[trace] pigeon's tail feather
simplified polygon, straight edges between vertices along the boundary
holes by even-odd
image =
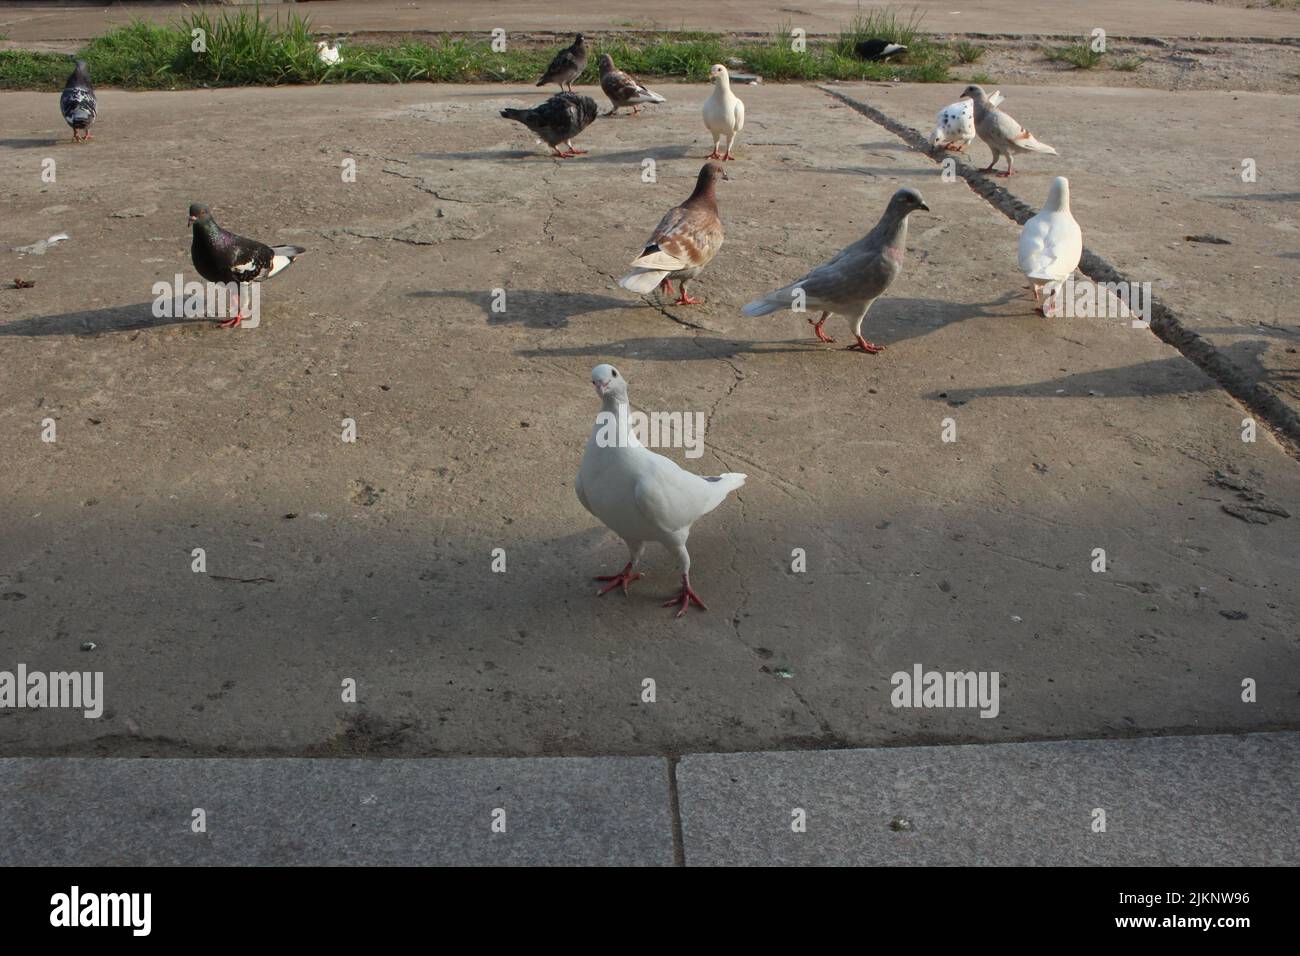
[[[725,473],[721,475],[706,478],[707,482],[718,483],[720,488],[723,492],[724,496],[744,485],[747,477],[745,473]]]
[[[619,286],[639,294],[649,294],[669,275],[669,271],[663,270],[637,268],[619,280]]]
[[[87,124],[92,120],[94,115],[92,111],[84,107],[78,107],[65,114],[65,118],[69,123],[74,125],[81,124]]]
[[[649,102],[658,104],[667,102],[665,97],[652,91],[646,89],[642,91],[642,96]]]
[[[757,317],[767,315],[789,307],[790,303],[789,297],[783,289],[751,302],[742,307],[742,314],[751,317]]]
[[[525,124],[528,110],[513,108],[503,108],[500,112],[501,117],[520,122]],[[540,82],[538,85],[542,85]]]
[[[1030,151],[1055,155],[1059,155],[1055,148],[1039,141],[1031,135],[1026,139],[1022,141],[1017,141],[1017,145],[1026,150]]]
[[[274,276],[292,264],[297,257],[305,253],[306,248],[295,246],[276,246],[272,248],[273,256],[271,266],[267,274],[267,278]]]
[[[1005,98],[999,91],[995,91],[994,93],[988,96],[988,101],[989,105],[995,107],[1001,104]]]

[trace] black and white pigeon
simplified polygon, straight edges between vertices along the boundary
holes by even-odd
[[[71,128],[73,133],[73,142],[88,140],[91,136],[89,129],[96,117],[97,109],[96,95],[90,81],[87,65],[84,60],[78,59],[61,95],[60,106],[62,116]]]
[[[859,58],[870,61],[881,61],[908,49],[905,45],[893,43],[883,39],[867,39],[855,44],[855,52]]]
[[[568,86],[568,91],[572,93],[572,83],[585,69],[589,58],[583,34],[579,33],[575,37],[574,43],[556,55],[536,85],[540,87],[552,83],[558,84],[563,92]]]
[[[564,92],[551,97],[538,106],[530,109],[505,108],[499,112],[502,117],[522,123],[550,146],[557,158],[565,158],[584,154],[588,151],[575,149],[571,140],[588,127],[597,116],[598,106],[593,99],[584,95]],[[562,142],[568,147],[568,152],[559,151],[558,147]]]
[[[188,220],[192,227],[193,239],[191,253],[195,269],[208,282],[225,284],[236,283],[235,316],[220,323],[222,327],[239,327],[244,319],[242,306],[244,285],[265,280],[284,270],[306,251],[303,247],[290,245],[272,246],[233,234],[218,225],[205,204],[195,203],[190,206]]]

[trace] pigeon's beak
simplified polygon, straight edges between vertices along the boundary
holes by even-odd
[[[197,221],[197,217],[193,215],[189,215],[187,219],[187,223],[191,225]]]
[[[602,397],[610,385],[610,381],[607,380],[603,382],[593,382],[593,385],[598,395]]]
[[[930,211],[930,207],[923,201],[919,204],[918,208],[925,211]]]

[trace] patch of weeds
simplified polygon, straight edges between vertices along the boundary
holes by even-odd
[[[1068,63],[1076,69],[1092,69],[1101,63],[1104,54],[1093,49],[1090,41],[1086,39],[1081,42],[1057,48],[1049,48],[1044,50],[1044,57],[1051,62],[1061,62]]]
[[[984,55],[986,51],[986,47],[973,43],[964,41],[956,44],[953,48],[958,61],[963,64],[970,64],[978,62]]]

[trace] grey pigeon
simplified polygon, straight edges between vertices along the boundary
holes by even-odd
[[[663,605],[679,607],[676,617],[682,617],[690,604],[706,609],[689,583],[690,558],[686,545],[693,523],[716,508],[747,479],[743,472],[704,477],[684,470],[673,461],[644,447],[638,440],[631,420],[627,384],[616,368],[603,363],[592,370],[592,382],[602,404],[573,485],[582,506],[623,539],[629,550],[629,561],[620,573],[596,578],[609,583],[598,595],[620,587],[626,595],[629,584],[642,576],[634,571],[648,541],[656,541],[678,556],[682,585],[678,595]]]
[[[1013,173],[1012,153],[1036,152],[1057,155],[1057,151],[1052,147],[1039,141],[1008,114],[995,107],[981,86],[972,84],[963,89],[961,97],[973,101],[976,134],[992,151],[992,162],[981,172],[993,172],[1000,157],[1005,156],[1007,163],[1007,170],[999,175],[1010,177]]]
[[[501,116],[521,123],[536,134],[551,147],[556,158],[566,158],[587,153],[574,147],[571,140],[593,122],[598,112],[598,107],[595,101],[588,96],[564,92],[553,96],[535,108],[527,109],[505,108],[500,111]],[[568,152],[562,152],[557,148],[560,143],[566,143]]]
[[[822,310],[819,321],[808,319],[820,341],[834,342],[821,328],[830,313],[847,317],[855,341],[848,349],[871,353],[883,351],[885,347],[868,342],[861,335],[862,323],[872,303],[888,289],[901,270],[905,251],[908,215],[918,210],[930,210],[920,193],[905,187],[893,195],[881,219],[872,231],[799,279],[744,306],[741,312],[748,316],[761,316],[798,305],[802,295],[804,308]]]
[[[242,304],[243,286],[248,283],[261,282],[281,272],[306,251],[302,246],[272,246],[228,232],[217,224],[206,205],[194,202],[189,209],[188,220],[192,227],[192,260],[197,272],[208,282],[227,284],[236,283],[235,316],[222,322],[221,327],[240,327],[244,318]]]
[[[884,60],[891,56],[909,49],[904,45],[893,43],[883,39],[870,39],[858,42],[855,47],[855,53],[862,59],[870,61],[879,61]]]
[[[540,87],[552,83],[560,85],[562,92],[568,84],[568,91],[572,93],[572,83],[586,68],[588,57],[584,36],[580,33],[575,36],[574,44],[557,54],[536,85]]]
[[[75,69],[69,78],[60,98],[60,107],[63,117],[73,131],[73,142],[85,141],[92,137],[89,130],[96,117],[97,107],[97,99],[90,81],[86,61],[78,59],[75,63]],[[79,131],[84,135],[79,137]]]

